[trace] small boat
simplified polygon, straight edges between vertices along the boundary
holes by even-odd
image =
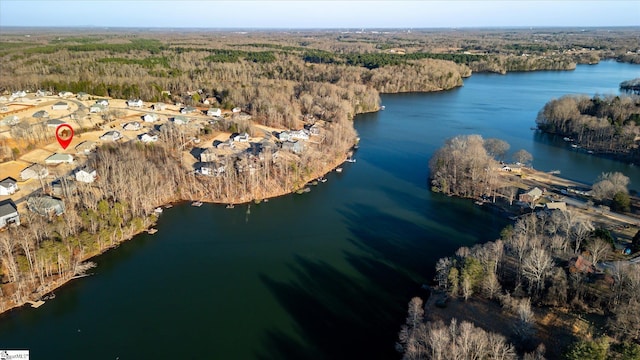
[[[50,294],[45,295],[40,299],[45,300],[50,300],[55,299],[56,295],[54,293],[50,293]]]
[[[343,169],[341,168],[343,167],[337,167],[335,170],[336,172],[341,173]]]
[[[321,177],[316,180],[322,183],[324,183],[328,180],[326,179],[327,178]]]
[[[561,171],[559,170],[554,170],[547,172],[552,175],[557,175],[561,173]]]
[[[196,201],[194,202],[190,205],[197,207],[199,207],[203,205],[204,204],[200,201]]]
[[[352,158],[348,158],[347,157],[346,162],[351,163],[355,163],[356,161],[357,160]]]
[[[571,147],[573,148],[577,148],[580,147],[576,144],[571,144]]]
[[[587,153],[590,154],[594,154],[594,151],[590,150],[588,150]]]
[[[165,207],[166,209],[171,208],[174,206],[172,204],[169,204],[165,205]]]
[[[234,205],[233,204],[229,204],[225,207],[228,209],[233,209],[234,207]]]
[[[160,207],[156,207],[158,208],[154,209],[154,212],[158,214],[161,214],[163,211],[164,210]]]
[[[572,139],[568,137],[564,137],[563,140],[568,142],[572,141]]]
[[[380,110],[385,110],[386,107],[383,105],[380,107]]]
[[[475,201],[476,206],[477,205],[481,205],[479,206],[483,205],[483,202],[478,200],[479,201]]]
[[[159,231],[155,228],[151,228],[147,230],[147,233],[151,235],[152,235],[158,232]]]

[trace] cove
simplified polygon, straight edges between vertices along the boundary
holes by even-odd
[[[440,93],[383,95],[386,111],[358,116],[354,122],[362,140],[354,164],[345,164],[343,173],[329,173],[327,182],[312,188],[309,194],[284,196],[259,205],[237,206],[233,209],[206,204],[199,208],[183,205],[164,210],[154,236],[143,234],[94,259],[98,265],[93,276],[77,280],[56,291],[56,298],[38,309],[23,308],[0,316],[0,348],[28,348],[35,359],[49,356],[76,359],[154,358],[293,359],[399,358],[393,346],[411,296],[422,295],[420,285],[431,280],[436,259],[450,255],[460,246],[496,239],[507,221],[467,201],[430,193],[427,182],[429,158],[448,136],[476,133],[486,137],[498,137],[510,142],[512,151],[524,148],[534,155],[534,167],[543,170],[559,169],[565,177],[590,183],[603,171],[621,171],[631,178],[631,188],[640,187],[640,176],[637,167],[572,151],[563,141],[533,132],[536,114],[549,99],[569,93],[599,94],[618,93],[618,83],[638,76],[639,66],[609,62],[593,66],[579,66],[572,72],[511,73],[506,75],[474,74],[462,88]]]

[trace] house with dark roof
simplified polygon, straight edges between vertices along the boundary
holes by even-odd
[[[0,195],[11,195],[15,193],[19,188],[18,187],[17,182],[14,178],[10,177],[8,177],[0,181]]]
[[[52,110],[68,110],[69,106],[68,103],[61,101],[56,103],[55,104],[51,106]]]
[[[96,149],[97,145],[97,143],[93,141],[89,140],[87,140],[82,142],[75,147],[76,152],[80,154],[88,154],[92,151]]]
[[[0,201],[0,229],[10,224],[20,225],[20,220],[16,205],[10,198],[6,200]]]

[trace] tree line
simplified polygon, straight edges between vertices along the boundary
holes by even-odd
[[[640,97],[633,95],[609,96],[597,95],[590,98],[586,96],[567,95],[560,98],[549,101],[538,114],[536,121],[538,128],[544,132],[572,138],[579,146],[597,153],[610,154],[618,154],[631,161],[638,161],[640,157],[636,144],[636,137],[640,132],[638,125],[640,121]]]

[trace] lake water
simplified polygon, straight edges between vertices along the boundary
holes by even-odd
[[[579,66],[572,72],[513,73],[506,75],[476,74],[466,80],[463,88],[432,94],[402,94],[382,96],[386,111],[358,116],[354,122],[362,140],[354,164],[345,164],[343,174],[331,173],[327,181],[306,194],[284,196],[262,204],[226,209],[222,206],[205,205],[199,208],[183,205],[167,209],[161,217],[154,236],[144,234],[95,259],[95,275],[74,281],[56,292],[57,298],[38,309],[27,308],[0,316],[0,348],[30,348],[33,358],[103,359],[166,358],[195,359],[295,359],[398,358],[393,346],[411,296],[421,295],[420,285],[432,279],[435,261],[462,246],[495,239],[506,221],[466,201],[429,193],[427,183],[428,159],[447,137],[475,133],[508,141],[513,151],[523,148],[534,154],[534,167],[545,170],[560,169],[565,177],[591,183],[602,171],[622,171],[632,178],[632,188],[640,183],[639,168],[573,151],[564,142],[531,131],[537,113],[548,100],[569,93],[599,94],[618,93],[619,82],[640,76],[640,67],[607,61],[594,66]]]

